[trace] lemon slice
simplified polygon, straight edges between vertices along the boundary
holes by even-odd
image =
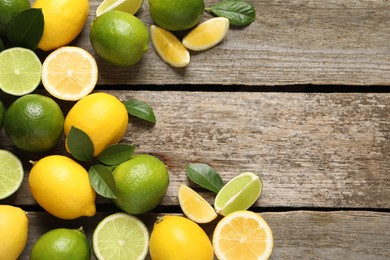
[[[228,183],[226,183],[218,193],[215,199],[214,207],[217,213],[225,216],[232,212],[240,210],[245,210],[252,206],[254,202],[258,199],[261,193],[262,187],[262,183],[259,176],[251,172],[245,172],[230,180]]]
[[[2,91],[9,94],[17,96],[21,96],[32,92],[36,89],[39,84],[41,80],[41,71],[42,65],[39,59],[36,54],[32,51],[28,49],[19,47],[16,47],[5,50],[0,53],[0,87]]]
[[[179,204],[183,212],[187,217],[195,222],[200,223],[208,223],[215,219],[217,215],[213,207],[202,197],[196,192],[189,187],[183,184],[181,184],[179,188],[179,194],[178,196]]]
[[[185,47],[191,50],[198,51],[209,49],[213,47],[222,41],[226,36],[229,29],[229,19],[222,17],[216,17],[208,20],[200,24],[191,31],[183,38],[182,42]]]
[[[13,154],[5,150],[0,150],[0,200],[8,197],[17,191],[21,185],[23,180],[24,172],[22,164],[20,160]]]
[[[213,246],[215,254],[218,259],[225,260],[248,259],[268,259],[272,253],[273,249],[273,236],[272,231],[268,224],[259,214],[249,211],[236,211],[223,218],[217,225],[213,234]]]
[[[189,52],[183,45],[175,35],[170,32],[155,25],[151,25],[150,28],[151,37],[153,45],[156,51],[163,61],[169,64],[174,67],[184,67],[188,65],[190,61],[190,56]]]
[[[91,54],[82,48],[67,46],[58,49],[49,54],[43,63],[42,72],[42,83],[46,90],[53,96],[59,99],[75,101],[84,97],[90,93],[94,88],[97,82],[98,76],[98,69],[96,61]]]
[[[98,7],[96,11],[96,16],[99,16],[108,11],[113,10],[126,12],[132,14],[132,15],[136,13],[140,8],[142,6],[143,0],[104,0]]]
[[[149,233],[144,223],[134,216],[123,213],[115,213],[106,217],[99,223],[94,231],[92,239],[94,253],[99,260],[106,259],[145,259],[148,252],[149,240]]]

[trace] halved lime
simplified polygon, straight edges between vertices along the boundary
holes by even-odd
[[[42,66],[41,62],[36,54],[32,51],[28,49],[19,47],[13,47],[15,48],[6,49],[0,53],[0,89],[6,93],[17,96],[21,96],[32,92],[36,89],[40,82],[41,78],[41,70]]]
[[[104,259],[113,259],[117,260],[126,259],[145,259],[148,252],[149,238],[149,233],[144,223],[136,217],[125,213],[119,212],[121,213],[115,213],[106,217],[99,223],[94,231],[92,239],[94,252],[96,257],[101,260]]]
[[[230,213],[236,211],[241,210],[245,210],[254,204],[259,197],[261,193],[262,187],[262,183],[260,178],[257,174],[250,172],[245,172],[230,180],[228,183],[226,183],[218,193],[215,199],[214,207],[217,213],[225,216]]]
[[[131,14],[135,14],[139,9],[141,6],[143,2],[143,0],[104,0],[99,6],[96,11],[96,16],[99,16],[108,11],[113,10],[126,12]]]
[[[24,172],[23,167],[21,162],[15,155],[8,151],[4,150],[0,150],[0,199],[4,199],[4,198],[8,197],[17,191],[21,185],[24,177]]]

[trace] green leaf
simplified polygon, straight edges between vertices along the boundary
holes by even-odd
[[[240,0],[241,1],[233,0],[225,0],[227,1],[220,2],[209,8],[205,8],[212,13],[217,16],[224,17],[229,19],[231,25],[240,26],[247,26],[255,20],[256,13],[255,15],[255,9],[253,5],[244,1]]]
[[[41,9],[33,8],[28,9],[24,10],[14,16],[9,23],[7,31],[8,41],[11,45],[28,48],[32,50],[36,49],[37,46],[42,36],[44,27],[44,19],[43,14]]]
[[[80,161],[87,162],[92,162],[94,157],[94,147],[92,142],[88,135],[80,129],[72,126],[70,130],[66,140],[68,148],[73,157]]]
[[[106,167],[102,165],[98,164],[95,164],[90,167],[88,174],[89,174],[89,178],[91,185],[98,194],[106,198],[115,199],[116,199],[116,186],[114,178],[111,171]]]
[[[197,184],[204,188],[216,193],[224,186],[223,182],[221,178],[217,172],[207,164],[195,163],[193,164],[189,164],[186,169],[187,174],[190,179]]]
[[[144,120],[152,123],[156,123],[156,119],[153,111],[151,107],[146,103],[142,101],[135,99],[131,99],[124,102],[124,103],[129,114]]]
[[[100,154],[97,159],[101,162],[106,165],[112,166],[120,164],[130,159],[136,148],[137,147],[127,144],[119,143],[110,146],[103,150]]]

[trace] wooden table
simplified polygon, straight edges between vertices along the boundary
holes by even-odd
[[[256,6],[257,20],[248,27],[230,29],[227,38],[218,46],[205,52],[191,53],[191,63],[186,69],[175,69],[162,62],[151,45],[141,62],[129,68],[114,68],[96,56],[89,41],[89,27],[100,1],[92,0],[88,22],[81,34],[72,44],[86,49],[97,58],[99,69],[99,79],[96,91],[105,91],[124,99],[132,97],[144,100],[153,107],[158,121],[154,127],[132,118],[123,142],[139,145],[138,152],[154,154],[169,166],[170,182],[168,190],[160,205],[152,212],[139,216],[151,228],[156,216],[167,214],[182,214],[177,201],[177,187],[184,182],[199,191],[212,204],[213,195],[191,183],[185,173],[186,164],[193,162],[207,163],[219,172],[225,182],[243,171],[254,171],[261,174],[264,187],[261,197],[251,209],[261,214],[269,223],[274,233],[275,243],[272,259],[390,259],[390,2],[386,0],[330,0],[250,1]],[[63,139],[54,150],[44,154],[29,154],[22,152],[11,145],[3,130],[0,135],[0,148],[13,152],[23,160],[26,178],[18,192],[0,203],[18,205],[29,213],[29,241],[20,259],[27,259],[38,236],[51,229],[60,227],[77,228],[82,225],[89,239],[97,223],[106,215],[119,211],[108,199],[97,198],[98,213],[94,217],[71,220],[62,220],[50,215],[37,205],[30,194],[26,180],[31,167],[27,160],[37,160],[47,154],[65,154]],[[152,23],[146,0],[138,15],[148,26]],[[15,98],[1,93],[0,98],[8,106]],[[217,221],[202,226],[210,236]],[[65,114],[74,103],[60,102]],[[217,0],[206,0],[206,6],[211,6]],[[41,87],[36,93],[47,94]],[[204,20],[212,16],[205,14]]]

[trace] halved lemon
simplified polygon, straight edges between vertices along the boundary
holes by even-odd
[[[209,223],[217,217],[217,214],[212,206],[200,195],[195,191],[189,187],[183,184],[181,184],[179,188],[179,194],[178,196],[179,204],[183,212],[187,217],[195,222],[200,223]]]
[[[142,6],[143,0],[104,0],[98,7],[96,11],[96,16],[99,16],[108,11],[113,10],[121,11],[126,12],[131,14],[135,14],[140,8]]]
[[[67,47],[61,47],[49,54],[43,63],[42,70],[42,83],[46,90],[53,96],[59,99],[75,101],[87,96],[94,88],[97,82],[98,76],[98,68],[94,57],[85,50],[79,47],[65,46]]]
[[[188,50],[184,47],[182,43],[175,35],[168,31],[155,25],[150,25],[150,32],[153,45],[156,51],[163,61],[169,64],[174,67],[184,67],[188,65],[190,61],[190,55]]]
[[[183,38],[182,42],[184,46],[188,49],[196,51],[200,51],[212,48],[223,40],[226,36],[229,29],[229,19],[222,17],[216,17],[208,20],[200,24],[191,31]]]
[[[213,239],[213,246],[215,254],[219,260],[253,259],[268,259],[272,253],[273,247],[273,236],[272,231],[268,224],[259,214],[249,211],[236,211],[223,218],[217,225],[214,231],[212,241]]]

